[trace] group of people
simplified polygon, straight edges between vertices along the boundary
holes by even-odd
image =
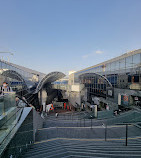
[[[49,112],[50,111],[54,111],[54,109],[53,104],[48,104],[47,106],[45,102],[43,102],[41,108],[37,110],[37,111],[41,112],[41,117],[44,118],[46,117]],[[21,98],[17,96],[16,96],[15,100],[16,102],[16,106],[20,108],[28,107],[32,107],[34,110],[35,108],[33,105],[29,104],[28,103],[26,99],[24,98],[26,97],[21,97]],[[2,96],[6,94],[8,94],[12,92],[13,92],[12,88],[8,86],[8,83],[4,82],[2,86],[0,88],[0,95]],[[55,116],[58,117],[58,113],[56,113]],[[66,109],[66,104],[64,106]]]
[[[3,84],[4,85],[0,86],[0,96],[3,96],[7,94],[14,93],[15,93],[12,89],[8,84],[7,82],[3,82]],[[35,109],[33,105],[32,107],[32,105],[27,103],[26,99],[24,97],[20,98],[16,96],[15,100],[16,102],[16,106],[22,108],[27,106],[31,107]]]

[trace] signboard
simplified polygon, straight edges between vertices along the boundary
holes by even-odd
[[[134,97],[134,100],[137,101],[138,101],[138,97]]]
[[[125,105],[128,105],[129,103],[129,96],[125,95],[121,95],[121,103]]]
[[[114,89],[110,87],[107,87],[107,96],[110,97],[114,97]]]
[[[108,90],[108,96],[112,96],[113,92],[112,94],[112,90]]]
[[[119,92],[118,97],[118,105],[121,105],[121,96]]]

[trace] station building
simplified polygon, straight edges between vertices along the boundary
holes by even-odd
[[[113,110],[118,109],[118,106],[126,106],[124,107],[133,106],[141,106],[141,49],[137,50],[134,50],[117,57],[101,63],[84,69],[73,73],[69,75],[68,88],[67,94],[71,104],[76,107],[81,107],[83,103],[88,106],[92,105],[93,104],[98,104],[99,109],[109,109]]]
[[[18,65],[2,60],[0,60],[0,89],[3,85],[3,83],[7,83],[9,87],[11,87],[16,96],[23,97],[27,100],[28,103],[34,105],[36,108],[36,106],[40,106],[43,104],[43,100],[45,102],[49,101],[49,103],[52,101],[56,94],[56,92],[53,96],[53,94],[55,90],[52,90],[52,86],[51,83],[65,76],[63,73],[55,71],[48,74],[45,74],[41,72],[28,68]],[[0,108],[0,114],[2,113]],[[1,89],[0,92],[1,94]],[[47,98],[48,96],[48,100]]]
[[[22,87],[25,83],[28,88],[29,88],[33,86],[34,86],[34,84],[38,83],[45,75],[45,74],[28,68],[11,63],[8,62],[3,60],[0,60],[0,84],[1,86],[3,82],[7,82],[12,88],[16,90],[18,89],[22,89]]]

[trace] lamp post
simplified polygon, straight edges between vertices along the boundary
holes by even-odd
[[[91,123],[91,130],[92,128],[92,117],[93,119],[92,115],[90,115]]]
[[[126,124],[126,141],[125,145],[127,146],[128,136],[128,124]]]
[[[105,130],[105,142],[107,139],[107,125],[103,123],[102,125]]]
[[[15,55],[13,53],[9,52],[0,52],[2,54],[6,54]],[[8,59],[8,63],[9,61],[9,57],[7,57]],[[2,59],[3,61],[3,56]]]

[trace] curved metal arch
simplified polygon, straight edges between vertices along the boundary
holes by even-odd
[[[85,74],[81,74],[79,77],[79,81],[80,79],[80,78],[85,76],[88,75],[86,76],[91,76],[94,75],[92,76],[97,75],[105,79],[106,81],[110,86],[111,87],[113,87],[110,81],[104,76],[100,74],[96,73],[83,73]]]
[[[13,79],[15,79],[24,83],[22,84],[27,87],[27,85],[24,79],[20,74],[13,70],[5,70],[7,71],[3,71],[3,73],[1,75],[12,78]]]
[[[57,72],[52,72],[48,74],[41,80],[37,86],[37,87],[34,93],[38,93],[43,87],[46,83],[51,83],[64,77],[65,77],[65,74],[61,72],[59,72],[55,71]]]

